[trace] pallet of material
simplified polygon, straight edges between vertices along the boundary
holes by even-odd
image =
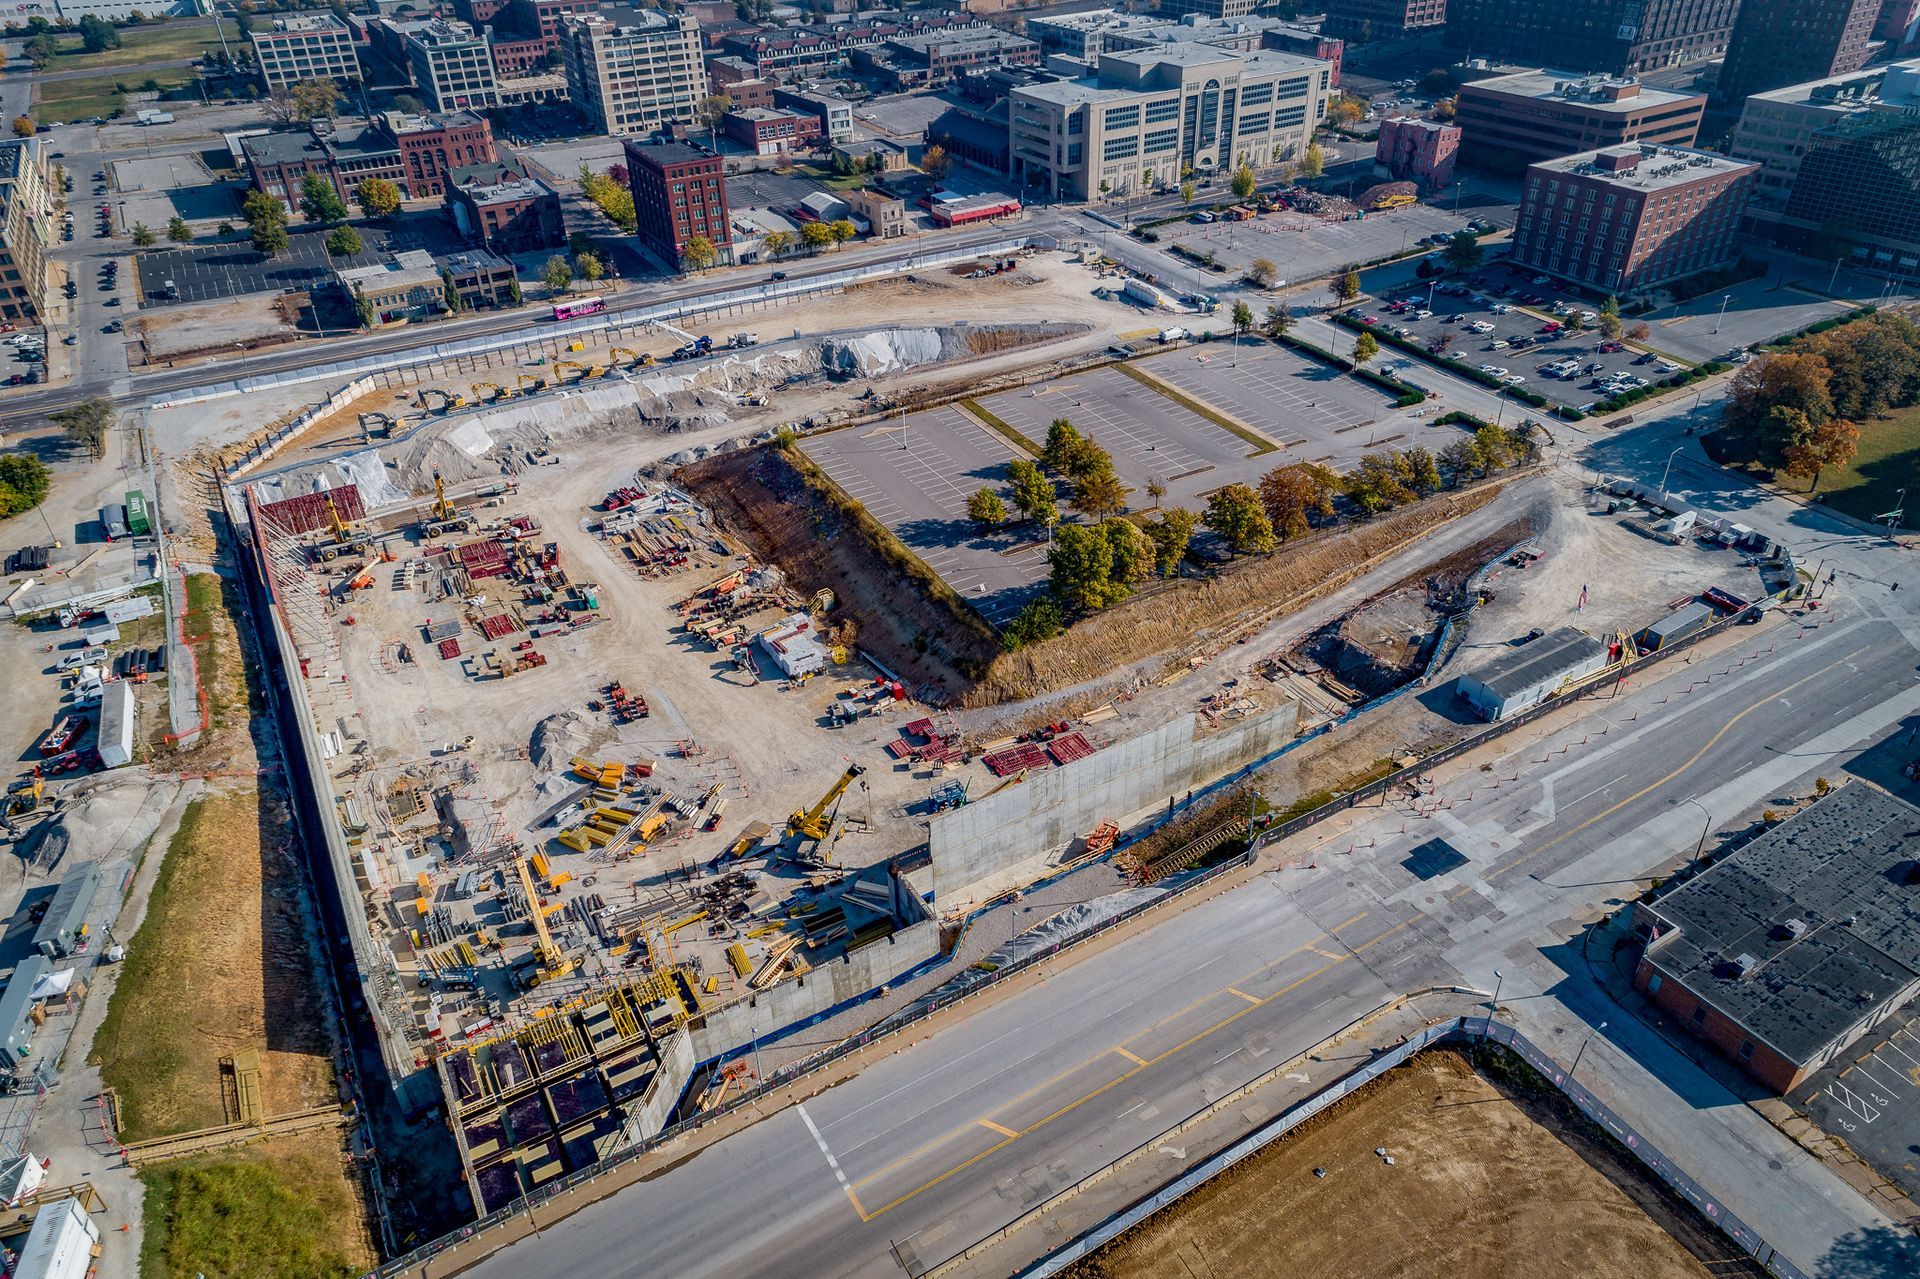
[[[440,657],[445,661],[459,657],[461,653],[461,647],[458,639],[447,639],[439,642],[437,648]]]
[[[800,937],[788,934],[771,944],[767,958],[748,981],[749,986],[757,991],[775,983],[800,943]]]
[[[984,759],[985,764],[995,776],[1008,776],[1023,770],[1037,770],[1051,766],[1051,759],[1042,747],[1031,743],[1023,743],[1004,750],[988,754]]]
[[[478,626],[483,636],[489,640],[495,640],[521,629],[519,621],[509,614],[502,613],[479,619]]]
[[[904,725],[901,731],[909,736],[931,738],[937,736],[935,727],[931,718],[924,717]]]
[[[1080,732],[1074,731],[1055,738],[1047,745],[1047,752],[1056,764],[1063,765],[1088,757],[1094,752],[1094,748]]]

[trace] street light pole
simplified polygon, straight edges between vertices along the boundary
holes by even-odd
[[[1723,298],[1722,304],[1716,322],[1713,334],[1717,335],[1720,331],[1726,309],[1730,302],[1731,294],[1726,294]]]
[[[1669,495],[1667,486],[1672,462],[1679,452],[1684,451],[1684,445],[1677,447],[1671,452],[1664,468],[1660,490],[1663,504]]]
[[[1701,810],[1706,819],[1692,859],[1697,862],[1701,858],[1704,848],[1704,843],[1713,825],[1713,816],[1696,797],[1690,797],[1682,802],[1692,804]]]
[[[1595,1027],[1590,1029],[1587,1035],[1582,1041],[1573,1063],[1568,1072],[1568,1081],[1572,1082],[1579,1063],[1587,1045],[1596,1032],[1606,1029],[1608,1022],[1602,1021]]]
[[[1483,1035],[1490,1030],[1491,1020],[1497,1012],[1500,993],[1504,978],[1503,970],[1494,970],[1496,978],[1495,990],[1489,1006],[1489,1011],[1486,1019],[1486,1027],[1483,1031]]]

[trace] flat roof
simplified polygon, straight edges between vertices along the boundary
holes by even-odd
[[[1045,101],[1068,107],[1106,101],[1129,100],[1155,91],[1147,88],[1118,88],[1103,86],[1097,78],[1090,77],[1014,87],[1012,94],[1030,100]]]
[[[989,45],[997,47],[1029,46],[1035,43],[1028,38],[994,28],[973,29],[918,31],[891,37],[886,43],[895,47],[923,52],[935,47],[959,45]]]
[[[1749,100],[1798,105],[1843,112],[1882,102],[1896,106],[1910,102],[1912,97],[1912,78],[1920,73],[1920,58],[1911,58],[1878,66],[1791,85],[1749,96]]]
[[[314,135],[306,131],[280,131],[247,136],[241,140],[241,149],[251,162],[282,163],[325,153],[325,147]]]
[[[334,30],[345,33],[349,28],[330,12],[272,18],[269,31],[261,32],[256,29],[256,34],[291,33],[307,33],[319,31]]]
[[[512,263],[507,259],[482,248],[472,248],[438,255],[437,264],[456,274],[468,271],[496,271],[502,268],[512,269]]]
[[[1546,682],[1576,670],[1596,656],[1606,653],[1605,646],[1596,638],[1574,627],[1562,627],[1496,657],[1482,666],[1463,675],[1479,683],[1503,700],[1531,690]]]
[[[640,142],[629,140],[625,145],[629,155],[637,153],[651,162],[662,166],[667,165],[712,161],[718,158],[680,142]]]
[[[1157,44],[1149,48],[1133,50],[1107,51],[1100,56],[1103,65],[1110,60],[1132,64],[1147,70],[1154,66],[1173,64],[1190,66],[1205,65],[1221,62],[1239,62],[1254,56],[1195,42],[1182,42],[1170,44]]]
[[[391,261],[367,266],[343,268],[336,271],[337,278],[350,289],[356,286],[383,289],[420,284],[439,283],[439,273],[431,254],[423,250],[412,250],[395,254]]]
[[[1791,1061],[1804,1063],[1872,1017],[1920,976],[1920,809],[1858,780],[1825,797],[1656,901],[1641,906],[1660,933],[1646,953],[1649,963]]]
[[[1497,92],[1538,99],[1569,102],[1592,112],[1625,114],[1650,108],[1692,101],[1705,102],[1704,93],[1681,93],[1644,84],[1632,77],[1582,74],[1544,68],[1518,72],[1470,82],[1462,86],[1466,90]],[[1606,97],[1606,89],[1632,87],[1633,95],[1613,100]]]
[[[1657,191],[1685,185],[1710,177],[1758,169],[1759,165],[1711,152],[1641,143],[1631,143],[1539,162],[1529,169],[1572,174],[1637,191]],[[1602,157],[1624,157],[1630,152],[1638,153],[1638,159],[1631,168],[1612,171],[1601,168],[1597,162]]]

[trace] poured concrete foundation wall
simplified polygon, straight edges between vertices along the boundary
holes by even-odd
[[[666,1127],[692,1076],[695,1064],[692,1036],[686,1030],[678,1030],[659,1049],[660,1064],[646,1091],[644,1101],[633,1115],[631,1133],[641,1139],[653,1136]]]
[[[939,923],[931,919],[912,925],[797,977],[784,980],[750,1000],[730,1004],[707,1014],[705,1028],[695,1032],[693,1046],[694,1060],[706,1062],[752,1044],[757,1036],[762,1043],[811,1022],[843,1004],[864,997],[939,955]]]
[[[1294,738],[1298,707],[1288,704],[1202,734],[1193,715],[1186,715],[1154,731],[1108,747],[1081,761],[1028,776],[1023,783],[933,818],[929,835],[936,907],[945,912],[1041,877],[1068,847],[1104,820],[1126,822],[1155,807],[1164,808],[1268,756]]]

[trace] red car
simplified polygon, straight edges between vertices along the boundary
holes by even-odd
[[[1601,343],[1597,348],[1598,353],[1607,354],[1618,353],[1625,349],[1623,344],[1616,341],[1609,341]]]
[[[1372,325],[1377,325],[1379,321],[1378,317],[1373,315],[1367,315],[1362,317],[1365,324]]]
[[[1541,334],[1557,334],[1563,330],[1563,326],[1558,323],[1550,322],[1538,328],[1537,332]]]

